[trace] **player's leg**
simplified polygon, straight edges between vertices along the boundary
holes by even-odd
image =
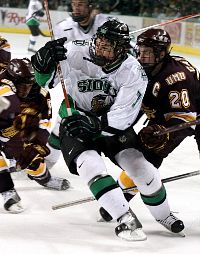
[[[0,192],[3,198],[4,205],[4,209],[9,212],[12,213],[20,213],[24,211],[24,209],[22,206],[20,201],[21,199],[18,194],[14,187],[14,185],[13,181],[9,172],[6,172],[6,168],[8,168],[6,161],[4,158],[4,156],[0,155]]]
[[[26,169],[28,176],[31,180],[34,180],[39,184],[47,188],[58,190],[67,190],[70,186],[70,182],[66,179],[60,177],[52,176],[48,169],[46,165],[46,163],[40,163],[39,167],[35,169]]]
[[[184,228],[183,222],[171,214],[168,202],[165,188],[161,181],[161,178],[158,170],[149,162],[144,158],[143,154],[136,149],[131,148],[120,152],[116,155],[116,159],[120,166],[126,169],[127,175],[132,179],[133,179],[140,192],[143,201],[155,219],[169,230],[175,233],[181,232]]]
[[[85,143],[78,140],[63,134],[61,130],[61,149],[66,163],[71,173],[79,175],[83,181],[87,184],[100,206],[101,206],[110,213],[113,218],[118,220],[118,224],[119,224],[116,228],[116,235],[123,239],[132,241],[145,240],[146,236],[142,230],[142,226],[141,224],[135,215],[130,209],[129,205],[125,198],[121,189],[111,175],[108,174],[105,164],[103,160],[99,154],[94,150],[88,147],[91,146]]]

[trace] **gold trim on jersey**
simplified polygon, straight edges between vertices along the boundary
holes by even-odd
[[[10,138],[14,136],[18,133],[18,130],[15,129],[14,126],[10,126],[12,127],[9,127],[5,129],[1,130],[0,135],[5,138]]]
[[[27,174],[31,175],[32,176],[37,176],[38,177],[44,175],[46,172],[46,163],[40,163],[39,167],[35,170],[27,169],[26,170]]]
[[[41,121],[40,119],[39,127],[42,129],[48,129],[46,130],[50,131],[52,124],[52,122],[46,119],[42,119]]]
[[[125,188],[123,189],[128,188],[132,188],[136,187],[136,186],[132,179],[127,175],[125,171],[122,171],[118,180],[120,184],[121,185]],[[139,192],[137,188],[136,190],[133,190],[134,194],[135,193]]]
[[[165,120],[168,121],[172,118],[182,119],[183,121],[187,122],[196,120],[196,113],[183,113],[175,112],[172,112],[165,114]]]
[[[155,114],[157,110],[153,109],[151,109],[143,104],[142,105],[142,110],[146,115],[149,120],[153,118],[155,118]]]
[[[4,157],[2,156],[0,156],[0,174],[1,172],[2,171],[8,168],[8,165]]]
[[[5,88],[5,91],[9,92],[13,91],[11,92],[16,93],[16,88],[13,83],[13,82],[7,79],[2,79],[0,85],[0,90],[4,91]]]

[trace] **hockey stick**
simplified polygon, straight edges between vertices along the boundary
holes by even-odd
[[[177,131],[190,127],[194,125],[199,125],[200,123],[200,119],[199,119],[192,121],[183,123],[176,125],[160,130],[153,133],[153,135],[158,136],[168,133],[174,132]]]
[[[69,101],[68,98],[67,92],[65,87],[64,80],[64,79],[61,68],[60,63],[57,66],[57,68],[60,80],[61,83],[64,96],[67,110],[68,116],[72,115],[72,114]],[[50,36],[53,41],[54,38],[53,30],[52,28],[52,24],[50,16],[48,4],[48,0],[44,0],[44,6],[47,18],[48,27],[49,27]]]
[[[57,210],[62,208],[69,207],[85,203],[96,200],[93,196],[89,196],[91,197],[85,197],[87,198],[80,199],[73,201],[60,204],[52,206],[53,211],[54,210]],[[196,170],[198,171],[195,171],[183,174],[170,177],[162,179],[162,183],[165,183],[181,179],[189,177],[198,175],[200,174],[200,170]],[[136,188],[138,187],[134,187],[130,188],[127,188],[123,190],[123,194],[124,193],[138,189]]]
[[[190,14],[192,15],[188,15],[181,17],[180,17],[170,20],[165,21],[158,24],[156,24],[146,27],[133,31],[129,33],[130,35],[130,36],[136,33],[142,32],[152,28],[157,28],[155,27],[163,26],[173,23],[180,21],[181,21],[193,18],[198,17],[200,16],[200,14]]]
[[[48,35],[44,34],[38,27],[40,35],[44,37],[50,37],[50,35]]]

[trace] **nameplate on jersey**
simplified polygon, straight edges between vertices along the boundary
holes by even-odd
[[[72,41],[73,44],[77,46],[88,46],[89,45],[89,41],[87,40],[76,40]]]

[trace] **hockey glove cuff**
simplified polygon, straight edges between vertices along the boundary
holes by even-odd
[[[22,169],[29,168],[34,169],[38,168],[40,163],[43,162],[44,162],[44,157],[45,157],[50,154],[50,151],[46,145],[41,145],[30,143],[29,143],[24,146],[24,149],[20,157],[17,161],[17,163]]]

